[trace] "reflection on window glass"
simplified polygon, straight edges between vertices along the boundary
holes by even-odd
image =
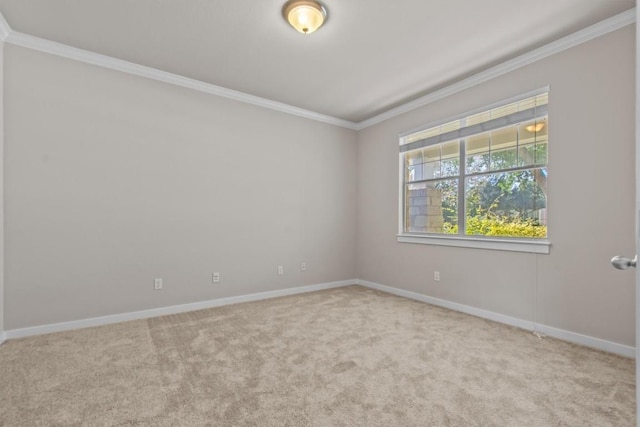
[[[412,151],[405,156],[405,180],[408,182],[413,182],[443,177],[456,176],[459,174],[460,162],[459,158],[460,148],[460,143],[456,141],[451,142]]]

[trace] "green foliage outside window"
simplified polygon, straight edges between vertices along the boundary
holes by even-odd
[[[541,209],[546,208],[546,168],[536,168],[524,170],[489,173],[467,178],[465,186],[466,219],[465,234],[472,235],[510,237],[541,238],[547,237],[547,227],[539,221],[538,216]],[[442,191],[443,229],[444,234],[458,234],[457,213],[457,187],[453,180],[442,180],[435,187]],[[493,162],[508,162],[511,152],[493,153],[492,158]],[[546,158],[546,144],[537,148],[541,154]],[[478,155],[467,160],[478,162]]]
[[[519,237],[542,238],[547,237],[547,227],[538,223],[532,219],[527,219],[503,217],[493,217],[480,215],[467,218],[466,229],[466,234],[471,235],[498,236],[503,237]],[[444,223],[444,232],[447,234],[458,234],[458,224]]]

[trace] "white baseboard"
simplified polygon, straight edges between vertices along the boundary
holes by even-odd
[[[548,336],[562,340],[589,347],[635,359],[636,353],[635,347],[625,345],[585,335],[540,324],[536,324],[536,331]]]
[[[631,358],[635,358],[635,348],[589,336],[536,323],[465,305],[431,297],[425,295],[388,286],[360,279],[356,279],[356,283],[369,288],[423,302],[437,306],[453,310],[531,331],[535,331],[551,337],[612,353]]]
[[[104,325],[204,309],[234,304],[261,300],[347,286],[356,284],[388,293],[430,304],[528,330],[539,332],[545,335],[581,345],[597,349],[635,359],[635,347],[628,346],[573,332],[560,329],[466,305],[444,300],[413,292],[360,279],[354,279],[278,290],[218,299],[132,312],[59,323],[17,329],[0,332],[0,346],[5,340]]]
[[[44,334],[105,325],[127,321],[143,319],[204,309],[228,305],[261,300],[304,293],[347,286],[356,284],[356,280],[345,280],[285,289],[217,299],[198,302],[139,311],[65,322],[10,330],[4,332],[0,337],[6,339],[13,339]]]

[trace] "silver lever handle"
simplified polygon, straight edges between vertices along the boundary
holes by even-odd
[[[629,268],[630,267],[634,267],[635,269],[637,262],[637,255],[632,259],[628,259],[630,258],[620,256],[616,256],[611,259],[611,264],[617,269],[621,270],[625,270]]]

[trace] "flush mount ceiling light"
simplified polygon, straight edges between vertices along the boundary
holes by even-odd
[[[317,30],[325,21],[327,16],[327,12],[324,6],[315,0],[289,0],[283,7],[282,12],[285,19],[298,31],[304,34],[309,34]]]
[[[525,126],[527,127],[525,129],[529,132],[537,132],[541,130],[545,125],[544,123],[538,123],[534,125]]]

